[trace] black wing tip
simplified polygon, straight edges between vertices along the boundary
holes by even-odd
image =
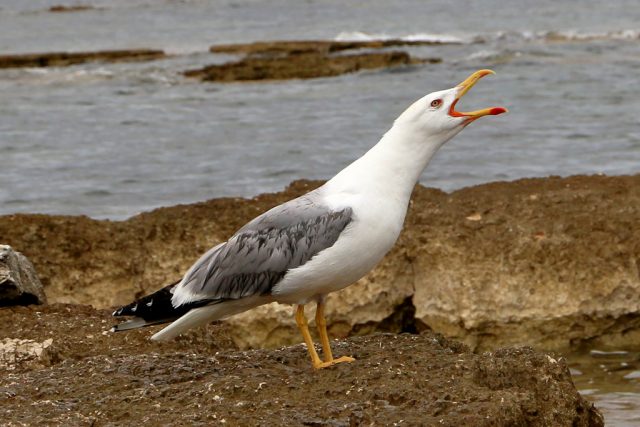
[[[138,302],[135,302],[128,305],[120,307],[112,313],[112,316],[116,317],[127,316],[135,316],[138,306]]]

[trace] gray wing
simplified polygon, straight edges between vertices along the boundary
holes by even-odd
[[[203,299],[215,300],[236,299],[254,295],[266,295],[284,276],[288,270],[301,266],[321,251],[333,245],[352,218],[351,207],[335,211],[318,202],[318,194],[313,192],[273,208],[259,216],[244,226],[225,243],[216,246],[198,260],[185,276],[182,282],[174,292],[173,302],[178,304]]]

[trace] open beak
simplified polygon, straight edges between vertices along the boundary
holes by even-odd
[[[457,86],[458,90],[456,97],[451,106],[448,114],[453,117],[464,117],[468,118],[465,123],[469,123],[481,117],[488,115],[499,115],[508,111],[505,107],[492,107],[469,112],[460,112],[455,110],[455,106],[460,99],[475,85],[478,80],[487,75],[496,73],[491,70],[484,69],[475,72]]]

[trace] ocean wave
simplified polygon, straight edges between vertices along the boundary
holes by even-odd
[[[520,51],[504,50],[499,50],[485,49],[474,52],[466,57],[465,60],[470,61],[476,61],[496,64],[509,62],[514,59],[523,55]]]
[[[200,54],[205,53],[209,53],[209,49],[210,45],[204,42],[200,44],[170,44],[164,47],[163,50],[166,54],[171,56],[190,55]]]
[[[555,31],[549,31],[537,33],[537,37],[549,42],[579,41],[614,40],[640,40],[640,30],[634,30],[628,29],[626,30],[622,30],[603,32],[582,32],[573,30]]]
[[[468,39],[462,38],[458,36],[446,34],[424,33],[417,33],[400,36],[396,36],[383,33],[368,33],[357,31],[345,31],[338,34],[334,39],[337,41],[356,41],[401,40],[411,42],[427,42],[449,44],[464,44],[473,42],[475,38]]]
[[[640,30],[627,29],[620,30],[597,32],[585,32],[577,30],[560,30],[538,31],[501,31],[488,36],[489,40],[502,41],[509,41],[556,42],[585,42],[603,40],[640,40]]]
[[[74,82],[91,82],[111,79],[115,76],[113,72],[101,67],[93,69],[79,69],[71,67],[48,67],[46,68],[27,68],[7,70],[3,77],[23,84],[52,84]]]
[[[384,33],[370,33],[359,31],[345,31],[340,33],[335,37],[335,41],[349,41],[402,40],[410,42],[419,41],[448,44],[466,44],[490,42],[519,42],[547,42],[551,43],[574,42],[587,42],[604,40],[621,41],[640,40],[640,30],[632,29],[617,30],[598,32],[592,32],[576,30],[520,31],[500,31],[493,33],[480,33],[462,36],[461,35],[430,33],[422,32],[403,35],[395,35]]]
[[[91,68],[62,67],[28,68],[8,70],[2,73],[3,78],[24,85],[88,84],[110,80],[127,80],[142,84],[161,84],[170,85],[179,83],[182,79],[174,71],[154,67],[136,68],[126,68],[118,65],[107,68],[102,66]]]

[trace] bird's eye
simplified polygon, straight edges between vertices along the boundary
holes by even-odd
[[[433,108],[438,108],[442,104],[442,100],[440,99],[435,99],[437,100],[433,100],[430,105]]]

